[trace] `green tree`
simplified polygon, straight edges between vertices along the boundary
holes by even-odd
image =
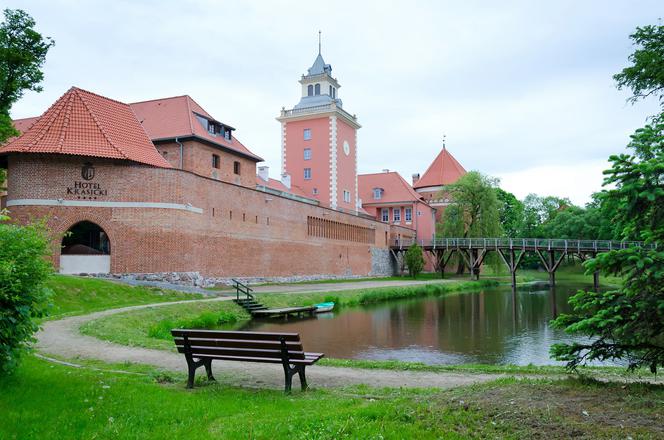
[[[52,267],[46,258],[51,252],[49,237],[43,224],[33,224],[25,227],[6,223],[0,223],[0,375],[10,373],[16,368],[20,355],[33,340],[33,334],[39,328],[35,320],[44,316],[46,312],[46,305],[49,293],[43,284],[52,271]],[[0,222],[7,220],[0,212]]]
[[[610,207],[611,220],[620,232],[620,237],[629,240],[642,240],[657,247],[638,247],[603,253],[586,263],[587,272],[598,271],[623,277],[621,288],[605,292],[580,292],[569,300],[574,310],[571,314],[561,315],[555,321],[555,325],[591,337],[592,343],[555,344],[552,348],[552,355],[557,359],[565,361],[570,369],[587,361],[610,359],[628,359],[630,369],[647,365],[653,372],[664,365],[664,249],[661,244],[664,239],[664,112],[651,119],[650,123],[634,133],[628,146],[630,153],[610,156],[612,167],[606,171],[605,185],[615,188],[603,191],[599,196],[602,204]],[[627,86],[633,89],[632,103],[643,97],[654,95],[661,100],[664,93],[664,29],[660,26],[649,26],[638,29],[631,37],[639,47],[629,59],[634,64],[615,76],[619,88]]]
[[[27,90],[39,92],[42,90],[41,84],[44,75],[41,69],[45,61],[47,52],[54,44],[52,39],[43,37],[34,28],[35,20],[22,10],[4,9],[4,21],[0,26],[0,144],[18,133],[13,127],[9,113],[10,108],[23,94]]]
[[[444,209],[442,230],[445,236],[452,237],[499,237],[502,233],[499,210],[499,204],[496,192],[498,180],[475,171],[467,173],[450,186],[446,190],[452,200],[451,204]]]
[[[416,278],[422,271],[424,267],[424,260],[422,248],[415,243],[413,243],[408,249],[405,254],[405,261],[408,268],[409,274],[412,278]]]
[[[630,88],[634,94],[628,100],[633,103],[641,99],[653,95],[659,95],[660,103],[664,104],[662,100],[664,89],[664,25],[649,25],[642,27],[637,27],[634,33],[629,36],[638,48],[627,58],[632,64],[613,77],[617,84],[618,89]]]
[[[499,203],[498,207],[500,223],[505,236],[510,237],[520,237],[524,227],[524,204],[517,199],[515,195],[500,188],[496,188],[496,195]]]

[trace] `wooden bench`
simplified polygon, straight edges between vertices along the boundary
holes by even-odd
[[[183,353],[186,359],[188,367],[188,388],[193,388],[195,373],[199,367],[204,366],[209,380],[214,380],[212,373],[211,364],[213,359],[232,361],[269,363],[279,363],[283,366],[285,378],[285,392],[291,392],[292,378],[297,372],[300,379],[302,390],[307,390],[307,384],[305,374],[305,367],[313,364],[323,357],[323,353],[304,353],[299,334],[295,333],[281,333],[179,329],[171,329],[172,334],[179,353]]]

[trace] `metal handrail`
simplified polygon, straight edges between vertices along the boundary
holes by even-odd
[[[233,286],[236,290],[236,299],[239,300],[240,298],[240,293],[242,293],[246,295],[247,299],[254,299],[254,295],[253,295],[249,292],[253,292],[253,288],[252,290],[248,285],[246,285],[235,279],[232,279],[233,285]]]
[[[416,242],[424,247],[443,248],[498,248],[521,249],[530,248],[540,250],[549,250],[556,249],[597,252],[631,248],[658,249],[658,243],[647,244],[643,242],[637,241],[591,240],[551,239],[529,238],[447,238],[440,237],[429,241],[410,239],[395,239],[394,246],[402,249],[411,245]]]

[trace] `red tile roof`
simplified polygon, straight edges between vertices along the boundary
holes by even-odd
[[[439,154],[434,160],[420,179],[414,186],[415,189],[419,188],[433,186],[449,185],[455,182],[467,172],[460,163],[451,155],[447,149],[443,148]]]
[[[217,121],[188,95],[174,97],[131,103],[130,105],[150,137],[153,141],[161,139],[172,139],[179,137],[195,136],[239,153],[257,161],[264,160],[253,153],[234,136],[230,141],[219,135],[211,135],[195,116],[198,114],[210,120]]]
[[[14,127],[21,133],[25,133],[39,118],[40,117],[31,117],[27,118],[17,119],[13,120]]]
[[[10,143],[0,148],[0,154],[15,153],[49,153],[123,159],[159,167],[170,168],[170,164],[159,154],[128,105],[78,88],[72,87],[47,110],[27,131]]]
[[[358,175],[358,184],[359,196],[362,200],[363,205],[378,203],[382,204],[386,203],[407,202],[412,202],[421,200],[421,195],[414,191],[412,187],[396,172],[384,172],[380,173]],[[383,193],[381,199],[374,199],[373,192],[374,188],[383,188]]]

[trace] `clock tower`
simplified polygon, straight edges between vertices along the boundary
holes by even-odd
[[[281,124],[282,174],[290,175],[291,183],[301,188],[309,197],[317,199],[323,205],[346,212],[358,212],[357,169],[357,131],[360,127],[355,116],[344,110],[342,102],[338,95],[339,84],[332,74],[332,67],[324,62],[320,50],[313,64],[299,81],[301,85],[301,98],[298,104],[288,110],[282,108],[281,114],[277,119]]]

